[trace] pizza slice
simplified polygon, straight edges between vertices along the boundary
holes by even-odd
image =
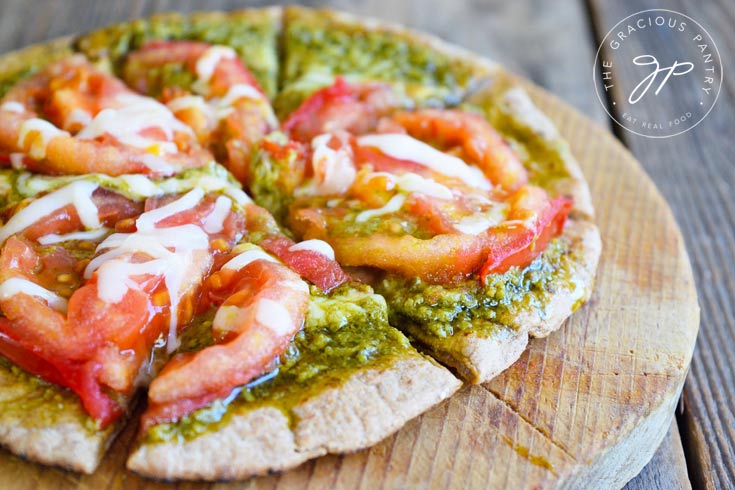
[[[237,246],[223,259],[221,267],[205,283],[205,297],[214,304],[182,336],[182,348],[151,385],[148,408],[142,418],[139,444],[130,455],[127,468],[152,478],[210,480],[237,479],[289,469],[317,456],[355,451],[379,442],[412,418],[453,394],[462,384],[445,369],[412,348],[406,337],[389,325],[385,301],[368,286],[349,280],[335,287],[334,275],[324,278],[327,269],[342,271],[329,255],[331,249],[323,242],[309,241],[296,244],[283,237],[271,236],[260,242],[263,248],[247,242]],[[334,288],[327,292],[302,280],[310,271]]]
[[[181,40],[197,41],[215,45],[226,45],[234,50],[270,98],[276,95],[279,65],[277,46],[281,25],[282,10],[279,6],[259,9],[246,9],[229,12],[205,12],[189,14],[168,13],[155,15],[149,18],[109,26],[79,37],[75,43],[76,49],[93,61],[107,66],[119,74],[126,55],[152,41]],[[161,66],[161,75],[171,75],[167,66]]]
[[[129,53],[121,69],[124,81],[139,92],[155,97],[169,108],[177,118],[193,130],[199,143],[206,148],[242,182],[247,182],[251,148],[269,132],[277,127],[277,122],[269,101],[258,83],[231,47],[222,45],[211,45],[201,41],[152,41]]]
[[[255,200],[269,208],[299,239],[319,239],[329,242],[342,266],[353,267],[387,299],[393,324],[406,332],[437,359],[452,367],[467,380],[475,383],[489,380],[513,362],[525,348],[529,333],[539,336],[552,331],[588,297],[599,251],[599,237],[596,227],[585,219],[591,212],[586,188],[567,153],[558,152],[559,139],[545,140],[527,121],[539,121],[540,112],[529,112],[530,102],[518,91],[489,90],[476,98],[480,107],[459,109],[403,109],[379,104],[389,98],[375,94],[396,92],[390,84],[351,84],[339,78],[333,85],[316,91],[282,123],[283,133],[276,133],[263,140],[259,159],[253,163],[253,193]],[[492,122],[506,121],[505,133],[517,135],[512,148],[479,108],[493,115]],[[577,194],[558,193],[563,186],[574,184]],[[576,198],[580,199],[579,211],[568,221]],[[536,146],[547,152],[541,160]],[[524,127],[526,133],[514,130],[512,125]],[[504,120],[499,113],[511,111]],[[360,114],[356,125],[352,115]]]
[[[0,353],[3,357],[3,414],[0,418],[0,441],[15,452],[33,459],[86,472],[93,471],[127,411],[138,388],[147,384],[158,363],[177,342],[176,333],[191,318],[193,300],[198,297],[201,281],[208,272],[216,250],[240,239],[232,220],[223,210],[225,204],[250,201],[222,168],[213,164],[166,179],[150,180],[140,174],[113,177],[102,174],[56,177],[4,169],[3,178],[8,184],[1,231],[0,271]],[[206,187],[199,185],[206,177]]]
[[[401,103],[428,106],[443,106],[456,103],[494,68],[492,64],[458,48],[450,46],[433,37],[383,22],[368,20],[340,12],[324,9],[320,10],[291,6],[284,11],[283,54],[281,65],[281,89],[274,103],[278,115],[284,117],[295,109],[308,95],[316,90],[331,85],[338,74],[349,82],[389,82]]]

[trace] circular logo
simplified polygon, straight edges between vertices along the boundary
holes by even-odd
[[[607,33],[598,49],[593,70],[596,91],[601,104],[610,117],[623,128],[640,136],[662,138],[678,135],[694,127],[702,121],[712,109],[718,97],[722,81],[722,68],[720,54],[711,36],[698,22],[679,12],[663,9],[651,9],[635,13],[622,20]]]

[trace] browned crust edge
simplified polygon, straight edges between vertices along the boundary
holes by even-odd
[[[461,382],[432,360],[415,354],[397,360],[387,368],[362,370],[352,375],[339,387],[327,389],[304,401],[292,409],[295,424],[291,429],[288,417],[277,408],[267,406],[231,414],[225,429],[203,434],[189,441],[143,444],[132,451],[127,463],[127,468],[149,478],[172,480],[222,480],[241,479],[292,468],[309,459],[328,454],[348,453],[371,446],[396,431],[408,421],[450,396],[461,387]]]

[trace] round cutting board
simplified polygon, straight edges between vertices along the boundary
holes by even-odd
[[[449,400],[405,425],[400,431],[370,449],[349,455],[320,457],[286,473],[226,484],[181,483],[177,488],[290,488],[620,488],[646,465],[668,429],[687,372],[699,325],[699,312],[691,268],[679,230],[665,201],[635,159],[613,136],[553,96],[522,80],[535,102],[554,120],[575,154],[590,185],[604,247],[591,300],[549,338],[532,340],[526,352],[511,368],[488,384],[465,387]],[[144,480],[123,468],[137,428],[132,423],[115,443],[95,475],[84,476],[23,461],[5,452],[0,452],[0,489],[126,488],[165,489],[172,485]]]

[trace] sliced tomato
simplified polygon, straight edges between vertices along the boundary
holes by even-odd
[[[354,147],[355,161],[358,167],[369,164],[372,165],[374,172],[385,172],[399,174],[410,172],[420,174],[426,173],[426,167],[412,161],[398,159],[387,155],[372,147],[356,145]]]
[[[27,347],[12,337],[12,330],[7,319],[0,317],[0,354],[18,366],[29,372],[37,375],[47,381],[70,389],[80,396],[81,401],[85,409],[100,425],[102,430],[120,417],[124,411],[122,407],[107,394],[102,391],[96,380],[96,372],[100,366],[90,363],[75,363],[56,359],[50,360],[35,351],[35,347]]]
[[[130,200],[119,194],[101,187],[92,193],[92,200],[98,210],[98,217],[102,225],[112,227],[121,220],[137,216],[143,211],[143,203]],[[82,225],[74,205],[68,205],[42,217],[23,230],[23,236],[33,240],[48,234],[64,234],[82,229]]]
[[[290,134],[292,138],[301,141],[309,141],[317,135],[341,129],[356,134],[362,134],[377,129],[381,117],[399,105],[389,86],[375,83],[357,84],[349,84],[341,77],[337,77],[332,85],[319,90],[310,95],[282,124],[282,129]]]
[[[456,110],[423,109],[415,111],[407,111],[396,113],[392,117],[395,122],[406,128],[408,134],[423,141],[435,143],[447,149],[457,146],[474,162],[493,183],[509,191],[515,191],[525,184],[528,179],[526,170],[519,158],[496,130],[484,119],[478,115]]]
[[[141,417],[139,430],[142,435],[149,429],[157,424],[176,421],[196,410],[204,407],[216,400],[226,399],[233,391],[232,387],[218,392],[205,394],[201,396],[182,399],[167,403],[157,404],[150,401],[144,413]]]
[[[275,255],[292,269],[300,274],[302,278],[309,280],[323,291],[328,292],[349,280],[349,276],[345,273],[337,262],[318,252],[310,250],[300,250],[292,251],[291,247],[297,243],[283,236],[270,236],[258,244]]]
[[[491,249],[486,261],[480,270],[480,279],[484,282],[487,275],[495,273],[503,274],[510,268],[514,266],[523,268],[528,265],[540,254],[545,250],[550,240],[559,235],[562,231],[569,212],[572,207],[572,201],[564,197],[560,196],[548,203],[545,210],[539,215],[535,226],[530,229],[524,228],[524,232],[518,234],[512,243],[501,249]]]
[[[308,304],[309,292],[297,274],[281,264],[258,258],[236,271],[224,270],[228,277],[212,289],[225,291],[229,294],[215,314],[212,327],[212,335],[217,343],[198,352],[177,354],[166,366],[150,386],[149,396],[154,412],[160,415],[180,414],[181,407],[191,410],[208,401],[252,380],[270,368],[273,360],[283,353],[295,333],[302,327]],[[155,418],[154,422],[169,421]],[[217,272],[210,281],[217,277]]]
[[[537,219],[537,224],[529,228],[525,226],[497,226],[475,235],[454,232],[435,235],[427,240],[408,235],[398,236],[380,233],[364,236],[347,236],[331,235],[323,213],[313,209],[301,209],[292,214],[290,222],[292,228],[302,240],[316,238],[329,242],[335,251],[337,259],[343,266],[367,266],[395,272],[406,277],[418,277],[430,283],[446,283],[460,280],[477,271],[492,259],[485,270],[489,273],[508,259],[509,263],[516,261],[520,263],[531,255],[540,253],[544,246],[543,239],[525,255],[520,253],[539,239],[542,231],[551,225],[550,237],[560,232],[571,205],[565,198],[558,198],[550,203],[544,191],[538,187],[526,186],[516,191],[510,202],[512,210],[509,214],[509,220]],[[437,213],[434,209],[425,208],[426,212]],[[443,226],[439,221],[436,226]]]

